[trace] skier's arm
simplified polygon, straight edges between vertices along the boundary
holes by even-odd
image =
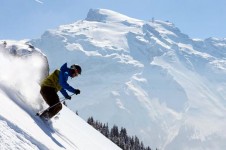
[[[61,91],[62,95],[64,92],[65,95],[66,91],[64,90],[67,90],[73,93],[75,93],[76,90],[71,86],[67,83],[68,75],[69,77],[68,72],[65,72],[61,71],[59,75],[59,83],[61,86],[62,87]],[[63,93],[62,92],[63,90]]]
[[[69,97],[69,96],[65,89],[62,88],[60,91],[65,98]]]

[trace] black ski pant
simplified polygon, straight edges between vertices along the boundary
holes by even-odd
[[[62,108],[62,104],[60,103],[58,102],[60,102],[59,97],[57,94],[57,92],[55,88],[46,86],[42,86],[40,92],[42,96],[46,102],[51,108],[46,110],[42,115],[44,116],[47,112],[50,119],[51,118],[57,114]],[[56,106],[53,106],[54,105]],[[54,107],[51,107],[52,106]]]

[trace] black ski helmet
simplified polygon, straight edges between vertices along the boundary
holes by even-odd
[[[77,73],[81,75],[82,70],[80,66],[76,64],[72,64],[74,65],[71,65],[70,69],[74,69],[73,70],[75,69],[79,72]]]

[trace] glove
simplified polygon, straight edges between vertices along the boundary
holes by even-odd
[[[75,93],[76,95],[80,94],[80,90],[79,89],[75,89]]]
[[[71,95],[70,97],[69,95],[65,97],[66,99],[71,100]]]

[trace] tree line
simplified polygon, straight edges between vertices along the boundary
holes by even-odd
[[[117,145],[124,150],[150,150],[152,149],[148,146],[149,147],[145,147],[142,141],[141,142],[137,136],[130,136],[127,134],[127,130],[125,128],[121,127],[121,129],[117,128],[119,127],[115,125],[110,129],[109,128],[108,123],[102,123],[93,119],[93,117],[89,117],[87,121],[88,123],[101,133],[106,137],[116,144]]]

